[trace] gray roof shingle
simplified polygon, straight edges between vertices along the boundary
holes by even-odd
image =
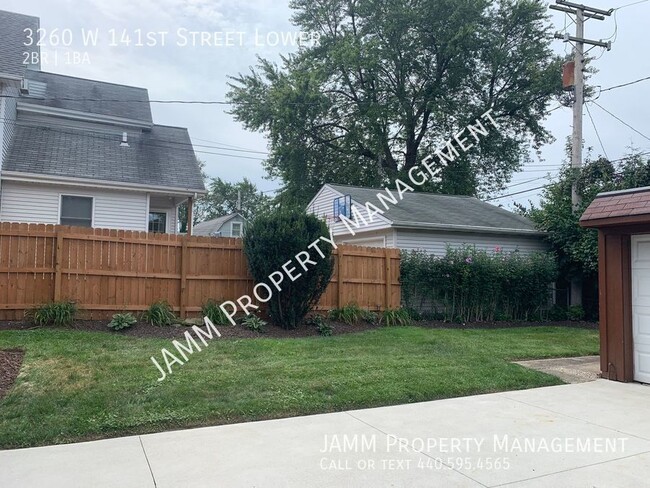
[[[4,170],[55,176],[93,179],[111,182],[133,183],[149,187],[169,187],[186,189],[192,191],[201,191],[205,189],[200,169],[187,130],[183,128],[156,125],[149,131],[128,131],[128,147],[120,147],[121,132],[110,133],[51,126],[37,126],[19,122],[16,127],[14,139],[10,147]]]
[[[206,221],[196,224],[193,228],[193,235],[202,236],[210,236],[220,231],[224,224],[236,217],[239,216],[243,218],[239,213],[234,213],[227,215],[218,217],[214,219]]]
[[[22,77],[27,69],[27,65],[23,63],[25,57],[24,52],[33,52],[40,53],[40,49],[36,44],[37,39],[36,34],[40,24],[39,18],[2,10],[0,10],[0,73],[8,74],[13,76]],[[33,37],[33,42],[31,46],[28,46],[29,42],[27,35],[24,29],[32,29]],[[39,57],[39,63],[30,66],[35,69],[40,69],[40,55]]]
[[[426,227],[437,228],[446,226],[452,228],[474,228],[474,230],[487,232],[491,231],[519,233],[536,233],[533,223],[527,218],[490,204],[473,197],[445,195],[421,192],[405,192],[403,199],[395,205],[389,203],[389,209],[385,210],[383,205],[378,201],[376,194],[386,190],[334,184],[329,184],[333,189],[345,195],[349,194],[353,200],[363,206],[367,202],[372,203],[385,211],[384,216],[393,222],[394,226],[419,228]],[[393,189],[393,194],[397,197],[397,192]]]
[[[149,101],[148,91],[142,88],[86,79],[51,73],[36,71],[29,71],[24,75],[28,80],[45,84],[45,95],[23,97],[23,101],[31,104],[123,118],[152,123],[152,116]]]

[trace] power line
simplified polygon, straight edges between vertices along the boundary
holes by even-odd
[[[630,82],[617,85],[606,88],[600,90],[601,93],[623,87],[635,84],[643,81],[650,80],[650,76],[639,79]]]
[[[639,4],[644,3],[650,0],[640,0],[638,1],[624,5],[620,7],[615,8],[614,10],[620,10],[624,8]]]
[[[548,185],[544,185],[537,187],[533,188],[512,193],[495,197],[492,197],[485,200],[486,201],[491,201],[509,197],[538,190],[545,188],[550,185],[546,184]]]
[[[590,112],[588,104],[584,104],[587,111],[590,120],[594,129],[602,150],[606,158],[609,160],[609,158],[607,154],[597,128]]]
[[[595,101],[591,101],[591,102],[613,117],[624,125],[643,137],[649,141],[650,141],[650,137],[647,136],[636,129],[627,123],[611,112],[603,107]]]

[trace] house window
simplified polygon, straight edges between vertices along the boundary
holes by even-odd
[[[167,214],[164,212],[149,212],[149,232],[154,233],[166,233],[167,223]]]
[[[231,236],[234,237],[241,237],[242,233],[242,223],[240,222],[234,222],[232,223],[231,232]]]
[[[92,227],[93,221],[93,197],[88,197],[61,195],[60,220],[60,224],[81,227]]]

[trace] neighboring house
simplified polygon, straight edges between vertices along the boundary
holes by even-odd
[[[377,198],[378,192],[387,195],[385,190],[334,184],[325,184],[306,208],[311,212],[327,221],[337,242],[376,247],[391,247],[409,250],[420,249],[432,254],[444,255],[448,246],[456,247],[464,245],[474,246],[478,249],[488,250],[519,251],[527,253],[549,249],[543,239],[544,234],[536,230],[531,221],[526,218],[472,197],[454,196],[417,192],[406,192],[401,202],[393,189],[397,204],[388,203],[388,210]],[[334,216],[335,200],[350,195],[351,205],[368,221],[366,226],[358,217],[359,229],[352,224],[353,236],[344,223]],[[370,222],[366,210],[366,202],[370,202],[385,212],[374,216],[374,222]],[[355,220],[353,211],[350,219]]]
[[[200,236],[223,237],[230,237],[239,238],[243,235],[243,230],[246,220],[241,214],[237,213],[232,214],[196,224],[194,228],[193,235]]]
[[[154,124],[147,89],[44,72],[40,71],[38,47],[34,47],[33,64],[23,65],[27,28],[35,32],[39,25],[39,18],[0,11],[0,96],[0,135],[2,142],[0,165],[0,221],[11,222],[57,224],[166,233],[177,233],[178,207],[205,192],[202,176],[187,129]]]

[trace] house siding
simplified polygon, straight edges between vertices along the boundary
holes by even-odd
[[[549,248],[539,236],[519,236],[515,235],[436,231],[430,230],[424,231],[396,229],[396,247],[407,250],[422,250],[435,255],[445,255],[447,246],[460,247],[464,245],[474,246],[481,250],[491,251],[498,247],[507,252],[518,250],[523,254],[528,254],[538,251],[545,251]]]
[[[6,158],[14,131],[16,116],[16,98],[11,98],[18,95],[18,90],[7,85],[0,84],[0,108],[0,141],[1,145],[0,158],[0,170]]]
[[[3,181],[0,199],[0,221],[9,222],[59,224],[59,213],[60,195],[64,194],[90,196],[94,197],[94,210],[93,227],[102,228],[145,231],[147,218],[147,197],[146,193],[101,190],[89,187],[77,187],[58,185],[43,185]]]
[[[307,210],[319,217],[326,220],[327,224],[332,230],[334,236],[341,236],[342,239],[348,239],[345,236],[353,237],[344,223],[333,221],[333,203],[335,199],[344,195],[325,185],[310,204]],[[366,237],[366,233],[373,232],[390,228],[390,223],[376,216],[372,222],[367,221],[367,213],[365,207],[365,202],[357,202],[353,201],[353,205],[359,210],[361,214],[366,220],[368,225],[364,225],[363,221],[359,221],[359,230],[352,226],[352,229],[357,237]]]

